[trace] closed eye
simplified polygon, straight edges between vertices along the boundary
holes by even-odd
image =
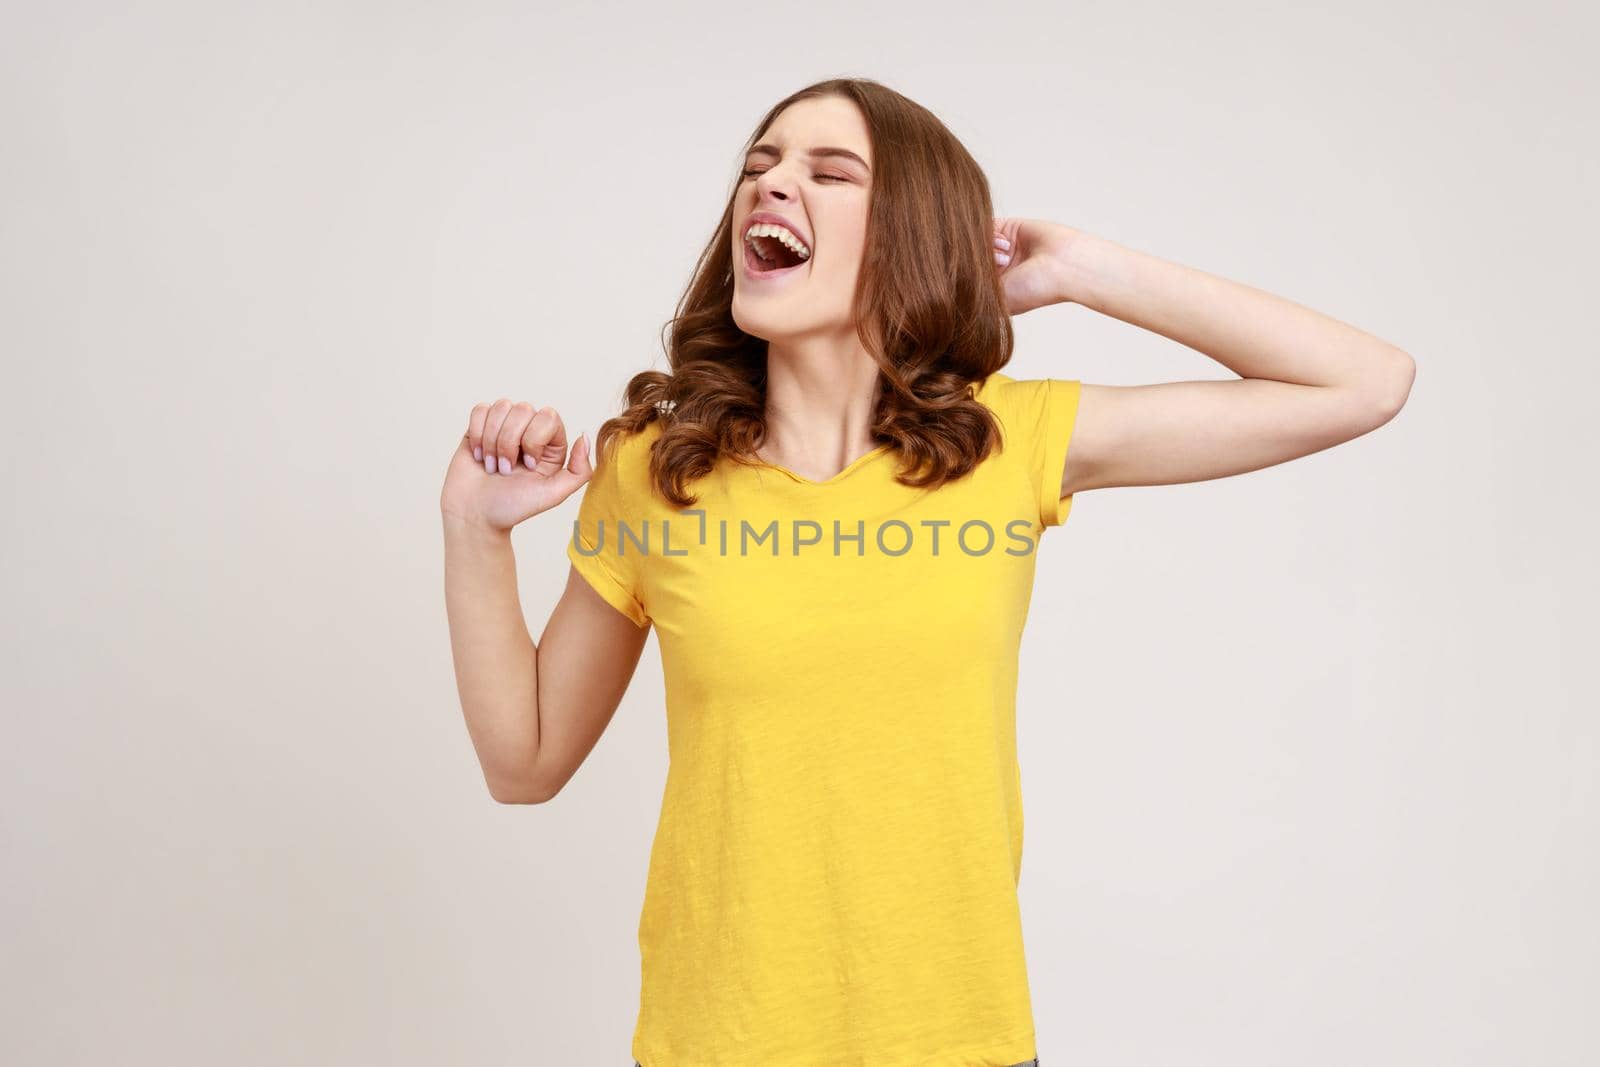
[[[840,176],[825,174],[817,174],[812,176],[817,180],[844,181],[850,180]],[[764,172],[760,171],[747,169],[742,172],[743,177],[748,178]]]

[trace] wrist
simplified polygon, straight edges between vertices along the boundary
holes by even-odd
[[[441,516],[446,539],[474,545],[500,545],[510,541],[510,529],[494,526],[480,518],[473,518],[447,511],[442,511]]]
[[[1057,302],[1085,304],[1096,238],[1091,234],[1063,225],[1057,225],[1058,232],[1051,252]]]

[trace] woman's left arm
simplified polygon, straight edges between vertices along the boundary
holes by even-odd
[[[1213,358],[1240,376],[1239,381],[1196,380],[1133,386],[1083,385],[1063,474],[1062,495],[1093,488],[1202,481],[1252,471],[1320,451],[1368,433],[1393,418],[1407,398],[1416,371],[1413,359],[1400,348],[1343,322],[1270,293],[1138,251],[1060,224],[1022,219],[996,219],[996,234],[1010,241],[1013,260],[998,263],[1009,306],[1072,302],[1167,337]]]

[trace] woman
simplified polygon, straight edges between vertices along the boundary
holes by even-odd
[[[557,411],[504,400],[474,407],[443,486],[448,612],[463,711],[492,796],[505,803],[544,803],[571,778],[608,725],[654,625],[665,672],[670,764],[639,929],[643,988],[631,1054],[642,1067],[729,1065],[1012,1065],[1038,1063],[1018,907],[1023,821],[1015,735],[1017,659],[1040,533],[1064,521],[1079,491],[1196,481],[1261,469],[1358,437],[1391,419],[1408,395],[1414,364],[1397,347],[1285,299],[1130,250],[1055,222],[994,217],[982,170],[934,115],[876,82],[842,78],[807,87],[772,108],[749,143],[743,173],[673,321],[669,373],[643,371],[629,382],[626,411],[601,425],[598,468],[583,437],[571,449]],[[1001,374],[1013,347],[1010,315],[1069,300],[1165,335],[1226,364],[1240,379],[1118,387]],[[587,482],[570,547],[568,585],[535,647],[519,610],[509,529],[557,505]]]

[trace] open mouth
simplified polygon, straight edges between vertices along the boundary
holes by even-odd
[[[808,261],[776,238],[758,236],[742,242],[747,274],[753,277],[774,277],[792,272]]]

